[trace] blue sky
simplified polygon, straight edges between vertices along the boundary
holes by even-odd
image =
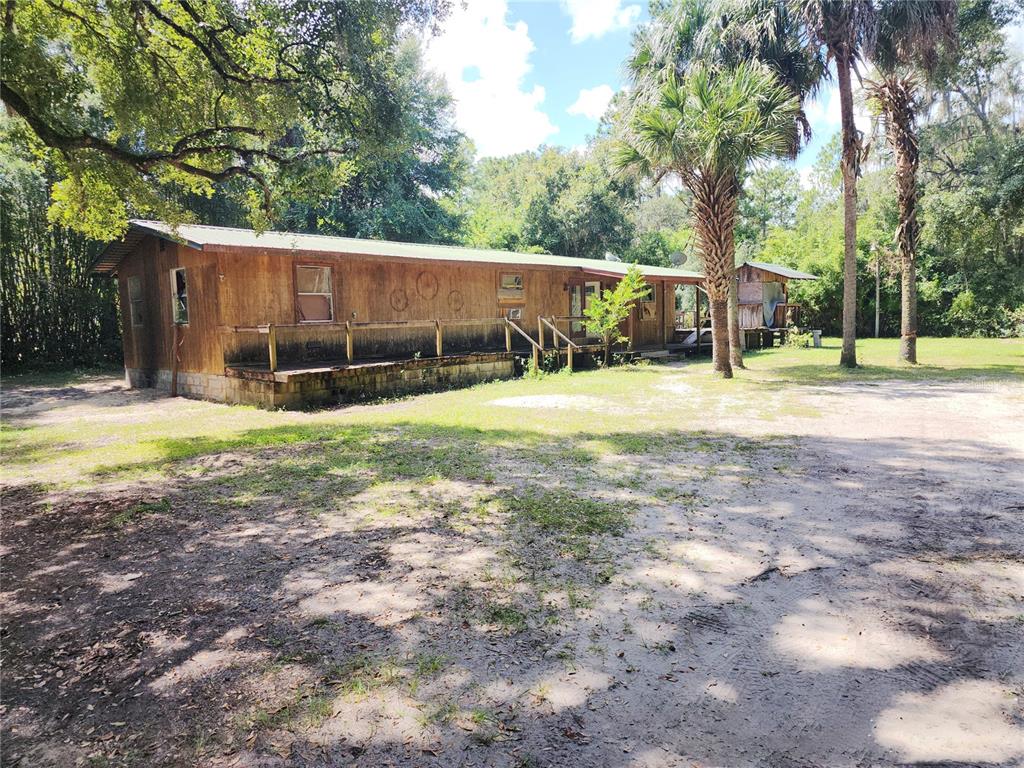
[[[544,144],[580,148],[595,130],[609,98],[624,85],[623,64],[630,51],[631,32],[647,18],[646,4],[619,0],[551,0],[532,2],[501,0],[469,0],[453,3],[452,14],[443,22],[441,34],[427,42],[427,64],[444,75],[456,101],[456,125],[475,142],[479,156],[498,156],[534,149]],[[815,137],[795,163],[805,183],[818,151],[839,129],[838,93],[834,85],[826,84],[816,101],[805,106]],[[863,108],[858,108],[857,121],[862,130],[868,130],[870,120]],[[1014,44],[1024,39],[1017,27],[1009,35]]]
[[[613,93],[626,83],[623,75],[624,63],[630,51],[631,30],[636,24],[609,30],[600,36],[573,43],[570,34],[572,19],[565,7],[557,2],[509,2],[509,19],[525,21],[536,48],[530,59],[532,68],[526,79],[527,86],[542,85],[546,91],[544,106],[558,130],[549,143],[570,147],[585,144],[587,136],[593,134],[597,121],[576,110],[573,115],[567,111],[578,99],[582,90],[594,91],[606,85]],[[647,19],[646,7],[636,5],[637,23]],[[595,105],[600,102],[601,91],[593,95]]]

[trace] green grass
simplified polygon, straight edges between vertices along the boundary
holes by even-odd
[[[404,685],[411,694],[415,694],[421,684],[440,675],[449,664],[448,657],[431,652],[421,652],[400,658],[389,655],[358,654],[340,663],[328,665],[322,675],[324,683],[333,687],[340,693],[354,699],[360,699],[379,689]]]
[[[531,490],[505,500],[506,507],[522,520],[536,526],[542,530],[572,538],[603,534],[622,535],[628,524],[628,516],[622,505],[595,501],[564,490],[546,491]]]
[[[137,520],[141,516],[154,513],[167,513],[171,512],[171,505],[170,500],[165,498],[154,502],[142,502],[134,505],[118,513],[111,518],[110,525],[115,528],[122,528]]]
[[[805,349],[783,348],[749,353],[745,359],[754,376],[787,383],[814,384],[846,381],[911,380],[960,380],[979,377],[1024,377],[1024,339],[944,339],[918,338],[918,365],[909,365],[898,361],[898,339],[862,339],[857,344],[858,369],[841,369],[837,364],[841,344],[838,339],[825,339],[821,349]]]
[[[817,384],[914,380],[957,381],[1024,378],[1024,340],[926,339],[919,339],[919,367],[898,364],[896,340],[863,340],[857,346],[862,367],[852,371],[838,368],[839,341],[827,339],[825,349],[776,349],[747,354],[748,367],[729,382],[713,377],[706,359],[675,368],[656,366],[626,367],[492,383],[377,405],[305,413],[277,412],[192,401],[143,400],[129,406],[81,400],[57,404],[42,417],[6,413],[0,441],[3,481],[32,482],[51,488],[89,488],[108,481],[157,481],[199,458],[232,452],[253,454],[303,448],[295,465],[246,474],[247,486],[238,489],[236,504],[242,507],[267,493],[304,492],[303,505],[327,510],[346,481],[349,495],[368,484],[408,479],[428,482],[450,478],[495,483],[495,462],[504,459],[531,462],[555,472],[568,467],[582,478],[605,456],[672,456],[720,449],[719,443],[701,431],[713,427],[717,414],[740,413],[751,419],[816,418],[822,414],[805,399]],[[61,384],[56,373],[43,378],[5,378],[4,387]],[[536,398],[556,398],[564,407],[538,407]],[[59,418],[67,407],[75,408],[73,416]],[[64,383],[78,381],[81,374],[73,374]]]
[[[295,692],[283,702],[274,708],[258,707],[251,711],[237,723],[242,731],[262,731],[280,729],[291,730],[301,726],[317,727],[332,716],[334,708],[333,698],[326,694],[304,687]]]
[[[123,378],[125,374],[123,366],[115,364],[110,364],[71,369],[53,368],[43,368],[36,370],[25,370],[3,376],[4,387],[25,386],[36,386],[63,387],[109,379],[111,377]]]
[[[490,602],[484,605],[481,617],[484,622],[498,627],[511,634],[524,631],[527,626],[527,615],[516,607],[506,603]]]

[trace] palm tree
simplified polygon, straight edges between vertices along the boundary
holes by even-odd
[[[693,196],[692,210],[697,248],[705,276],[712,320],[714,370],[729,379],[732,375],[727,317],[729,288],[735,272],[735,229],[741,178],[750,162],[777,155],[792,145],[798,101],[765,64],[750,62],[731,67],[716,67],[699,63],[690,66],[680,82],[673,70],[661,87],[655,104],[637,104],[620,140],[615,157],[617,165],[661,178],[670,173],[677,174]]]
[[[916,117],[922,80],[934,74],[939,63],[941,47],[954,42],[956,30],[957,0],[919,0],[912,2],[889,0],[879,9],[877,37],[872,58],[879,77],[866,83],[870,97],[878,108],[894,158],[899,218],[895,241],[901,265],[901,330],[900,359],[916,365],[917,310],[916,254],[919,225],[917,218],[917,173],[919,157]]]
[[[870,0],[788,0],[793,16],[801,20],[812,45],[825,48],[829,59],[835,63],[840,98],[842,155],[841,163],[844,209],[844,247],[843,334],[840,366],[856,368],[856,293],[857,249],[856,236],[857,202],[856,182],[859,172],[862,149],[861,135],[855,127],[851,75],[856,64],[873,45],[875,30],[875,3]]]
[[[635,37],[633,54],[627,64],[632,76],[634,100],[647,104],[655,99],[669,72],[681,77],[697,62],[718,66],[734,67],[743,62],[758,61],[766,65],[797,98],[798,108],[795,118],[799,129],[791,133],[791,140],[782,154],[795,159],[802,141],[811,139],[810,125],[802,109],[803,102],[814,95],[826,71],[825,61],[819,50],[808,46],[801,36],[802,29],[785,2],[778,0],[679,0],[663,8],[653,24],[642,27]],[[736,275],[735,270],[731,281],[728,308],[728,323],[730,343],[730,360],[733,367],[744,367],[741,346]]]

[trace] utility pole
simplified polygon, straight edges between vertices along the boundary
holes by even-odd
[[[874,337],[879,339],[880,329],[880,260],[877,253],[877,246],[873,242],[870,247],[871,253],[874,260],[875,274],[875,318]]]

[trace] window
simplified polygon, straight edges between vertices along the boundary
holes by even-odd
[[[332,278],[332,268],[327,266],[297,265],[296,270],[296,305],[299,322],[332,322],[334,317]]]
[[[170,274],[172,295],[172,314],[174,323],[181,325],[187,325],[189,320],[186,270],[183,268],[172,269]]]
[[[657,310],[657,303],[655,285],[648,283],[646,286],[646,292],[640,299],[640,310],[639,315],[641,320],[650,320],[655,319]]]
[[[499,302],[521,302],[525,300],[524,282],[522,273],[502,273],[499,280],[498,297]]]
[[[127,282],[129,306],[130,323],[132,327],[139,327],[143,326],[143,301],[141,285],[141,278],[137,276],[129,276]]]

